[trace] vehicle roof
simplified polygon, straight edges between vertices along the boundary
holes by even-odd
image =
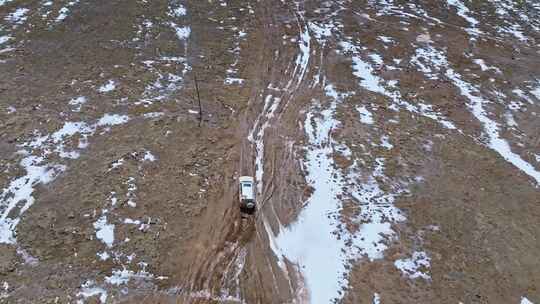
[[[239,182],[249,182],[254,183],[254,178],[250,176],[240,176],[239,178]]]

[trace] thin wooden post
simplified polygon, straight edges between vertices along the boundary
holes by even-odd
[[[196,89],[197,96],[199,109],[199,127],[200,127],[202,120],[202,108],[199,91],[198,83],[197,78],[195,73],[194,72],[194,77]]]

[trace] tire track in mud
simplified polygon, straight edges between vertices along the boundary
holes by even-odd
[[[238,206],[236,184],[232,182],[225,186],[226,191],[224,196],[225,208],[220,222],[215,224],[213,246],[204,256],[191,277],[189,286],[183,288],[183,301],[190,303],[203,303],[215,301],[235,303],[248,302],[283,302],[277,297],[291,297],[293,293],[291,278],[286,274],[286,283],[278,283],[282,274],[276,273],[269,242],[273,234],[267,220],[266,210],[273,212],[271,216],[279,222],[277,214],[273,207],[265,208],[266,204],[272,196],[276,186],[276,176],[285,177],[276,166],[277,145],[284,144],[276,131],[287,108],[304,84],[311,60],[311,37],[299,3],[289,4],[277,4],[271,1],[265,1],[257,11],[261,12],[261,30],[265,38],[260,58],[261,62],[260,85],[253,88],[247,107],[240,120],[238,135],[241,143],[238,151],[240,160],[235,175],[255,175],[257,186],[257,213],[253,215],[241,214]],[[290,44],[283,45],[279,26],[284,14],[290,16],[296,26],[298,40],[293,54],[289,54]],[[293,164],[292,149],[287,149],[283,161]],[[287,295],[280,294],[284,284],[289,291]],[[259,113],[252,123],[250,113]],[[248,274],[242,275],[246,268],[250,269]],[[272,56],[264,56],[270,52]],[[288,143],[284,145],[290,148]]]

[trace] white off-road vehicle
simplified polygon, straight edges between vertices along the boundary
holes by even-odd
[[[249,176],[240,176],[239,179],[239,197],[240,205],[241,209],[249,210],[253,210],[255,207],[255,181],[253,177]]]

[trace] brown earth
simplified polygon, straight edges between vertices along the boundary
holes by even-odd
[[[301,275],[291,261],[287,263],[288,275],[282,272],[270,247],[265,222],[276,235],[280,225],[293,224],[313,190],[305,179],[303,162],[309,145],[303,125],[307,114],[318,101],[323,109],[331,101],[324,93],[325,83],[332,83],[341,92],[356,92],[335,110],[341,127],[330,132],[333,138],[351,149],[352,158],[334,152],[335,163],[341,170],[352,170],[352,160],[361,160],[365,171],[374,169],[377,156],[386,158],[384,188],[406,179],[411,188],[395,201],[408,220],[392,224],[398,238],[390,240],[383,259],[373,262],[361,257],[352,263],[348,287],[343,290],[343,303],[372,303],[375,291],[381,295],[381,303],[517,303],[522,295],[536,303],[540,302],[539,218],[540,200],[538,188],[531,179],[484,145],[481,126],[467,108],[465,99],[448,79],[430,80],[406,61],[414,54],[417,36],[428,31],[434,45],[447,47],[448,59],[456,70],[477,69],[463,51],[479,54],[504,72],[492,83],[486,73],[473,81],[490,97],[495,89],[508,93],[518,84],[537,76],[540,66],[535,45],[486,37],[473,44],[461,27],[466,26],[456,12],[425,1],[417,3],[447,25],[432,25],[424,17],[412,18],[404,31],[399,16],[383,16],[374,21],[361,14],[375,15],[375,8],[364,1],[309,1],[300,3],[273,1],[228,1],[226,7],[215,1],[183,1],[189,17],[175,22],[191,25],[190,41],[179,42],[168,25],[167,7],[178,2],[156,1],[82,1],[64,22],[51,28],[35,12],[15,33],[17,51],[0,54],[0,101],[0,163],[2,188],[24,171],[18,167],[20,144],[32,140],[34,129],[47,134],[59,129],[65,121],[94,122],[106,113],[122,113],[132,118],[127,123],[89,137],[89,146],[78,159],[60,160],[52,154],[49,160],[63,162],[68,169],[51,183],[36,186],[36,203],[23,215],[17,229],[17,245],[0,246],[0,282],[9,282],[8,297],[0,296],[0,303],[73,303],[86,280],[101,280],[122,267],[140,272],[140,262],[148,263],[147,272],[167,279],[133,280],[123,286],[108,286],[110,303],[285,303],[317,301],[306,296]],[[346,37],[360,40],[367,50],[383,54],[385,66],[393,64],[389,58],[405,58],[396,71],[382,67],[375,72],[385,80],[400,79],[399,92],[411,103],[427,101],[462,131],[444,129],[438,122],[412,112],[390,110],[388,98],[359,87],[357,78],[352,76],[351,58],[338,50],[338,40]],[[156,80],[156,73],[141,62],[164,56],[185,56],[191,67],[179,89],[151,104],[137,104],[144,96],[145,88]],[[257,147],[247,139],[252,129],[256,131],[264,130],[263,188],[255,215],[241,214],[237,202],[237,176],[256,174]],[[325,44],[317,43],[313,33],[305,74],[294,63],[299,53],[295,39],[311,22],[328,20],[329,13],[316,11],[322,7],[338,13],[345,27]],[[540,122],[531,112],[540,112],[537,101],[516,117],[520,129],[502,134],[520,154],[540,151]],[[406,278],[392,263],[422,249],[431,255],[430,280]],[[96,239],[94,225],[103,209],[109,209],[109,221],[116,225],[114,250]],[[350,233],[359,230],[354,200],[348,200],[341,215]],[[355,108],[364,103],[376,108],[373,128],[360,123]],[[224,85],[225,74],[234,61],[243,85]],[[34,12],[40,3],[14,1],[0,7],[0,18],[23,3]],[[273,117],[264,116],[266,95],[281,98]],[[80,112],[73,112],[67,101],[82,94],[89,99]],[[155,24],[139,41],[133,41],[138,25],[148,19]],[[110,78],[119,81],[116,90],[103,95],[95,90]],[[161,73],[180,73],[187,65],[158,63]],[[239,42],[239,55],[231,51],[237,44],[233,27],[245,29],[248,38]],[[188,110],[198,111],[194,77],[201,89],[202,120]],[[136,181],[136,208],[129,207],[130,177]],[[501,120],[507,106],[495,102],[488,111]],[[149,225],[143,229],[122,223],[124,218],[139,219]],[[396,44],[386,49],[376,37],[382,35],[394,37]],[[375,145],[385,133],[394,147],[390,150]],[[97,252],[119,253],[118,259],[99,260]],[[156,162],[142,162],[146,150],[158,157]],[[23,250],[39,261],[29,264],[17,250]],[[523,148],[512,141],[512,132],[521,133]],[[115,208],[108,204],[113,191],[119,200]],[[164,112],[160,117],[143,117],[151,112]],[[125,162],[116,169],[112,164],[122,158]],[[80,139],[74,138],[69,144],[75,147]],[[7,107],[12,106],[18,110],[8,114]],[[128,264],[127,254],[136,254]],[[100,303],[96,296],[87,301]],[[530,33],[537,40],[540,33]]]

